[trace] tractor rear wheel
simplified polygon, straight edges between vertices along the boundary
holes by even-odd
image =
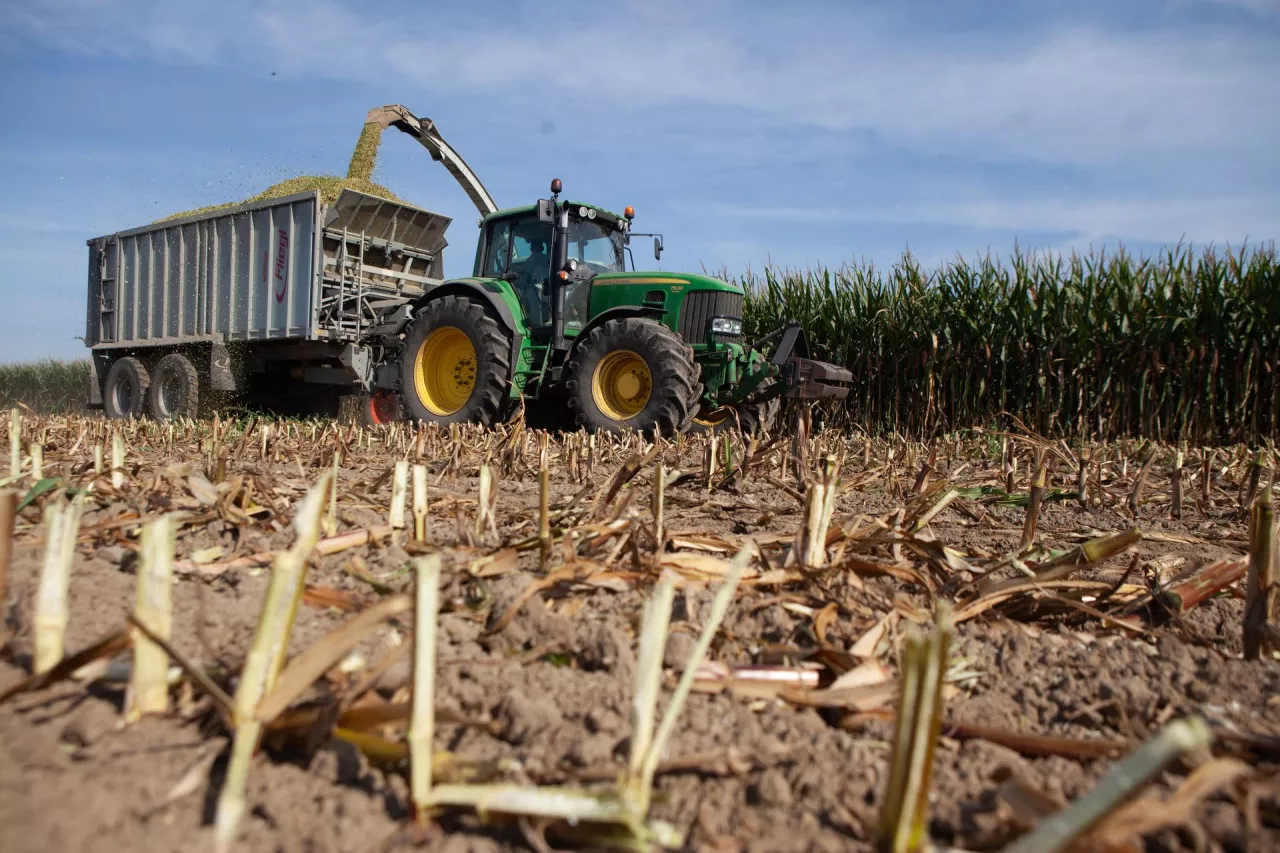
[[[756,435],[772,429],[781,407],[781,397],[774,397],[761,403],[731,405],[701,410],[694,416],[690,431],[699,432],[717,432],[723,429],[737,428],[745,435]],[[768,379],[761,384],[760,389],[767,388],[776,380]]]
[[[149,413],[156,421],[167,421],[177,417],[198,417],[200,400],[199,376],[194,365],[188,357],[180,353],[170,353],[159,360],[152,371],[150,390],[147,400]]]
[[[637,318],[625,318],[607,322],[591,331],[577,347],[568,369],[569,403],[576,413],[576,423],[592,431],[618,431],[633,429],[649,434],[674,435],[687,429],[702,391],[699,368],[691,352],[670,329],[657,323]]]
[[[107,417],[111,419],[126,419],[143,417],[150,384],[149,372],[139,359],[132,357],[118,359],[110,368],[105,379],[103,393],[104,407]]]
[[[511,375],[509,334],[478,303],[461,296],[446,296],[425,305],[409,328],[401,349],[401,401],[408,415],[417,420],[441,423],[470,422],[492,425],[504,419],[510,407],[508,389]]]

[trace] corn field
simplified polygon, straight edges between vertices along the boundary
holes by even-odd
[[[21,403],[37,413],[61,413],[82,411],[88,395],[89,360],[66,361],[54,359],[46,359],[35,363],[0,365],[0,407],[8,408]]]
[[[990,255],[971,262],[961,259],[927,271],[910,255],[885,272],[867,263],[799,271],[770,268],[738,277],[748,294],[746,317],[749,334],[764,334],[792,318],[803,325],[816,356],[853,369],[855,387],[844,405],[843,416],[866,429],[924,436],[975,425],[1013,426],[1016,421],[1043,434],[1109,437],[1141,435],[1169,440],[1254,442],[1280,433],[1280,270],[1274,246],[1221,251],[1178,246],[1150,259],[1125,254],[1035,255],[1015,250],[1006,263]]]

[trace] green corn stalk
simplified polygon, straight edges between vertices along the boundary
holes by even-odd
[[[887,270],[863,262],[834,268],[788,269],[770,267],[735,277],[749,295],[744,312],[748,336],[766,333],[793,318],[803,324],[814,356],[846,366],[854,372],[854,387],[840,410],[848,420],[877,433],[899,432],[921,437],[933,430],[983,425],[1011,426],[1005,412],[1032,428],[1051,433],[1143,434],[1164,440],[1249,441],[1280,436],[1280,268],[1274,245],[1218,251],[1178,245],[1149,258],[1100,252],[1066,257],[1015,252],[1007,258],[958,259],[928,270],[909,254]]]

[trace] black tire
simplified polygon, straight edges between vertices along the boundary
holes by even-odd
[[[149,374],[144,364],[135,357],[124,357],[114,362],[108,371],[103,390],[104,410],[108,418],[115,419],[139,418],[144,416],[150,383]]]
[[[578,344],[568,368],[566,388],[577,425],[592,431],[618,432],[632,428],[648,434],[675,435],[687,429],[702,393],[701,374],[692,352],[673,331],[657,323],[637,318],[626,318],[607,322],[594,329]],[[636,413],[624,418],[614,417],[603,409],[609,404],[601,398],[597,383],[603,384],[597,373],[608,355],[629,353],[642,359],[647,367],[650,384],[647,399]],[[639,406],[641,392],[631,398]]]
[[[746,436],[762,434],[773,429],[781,408],[782,397],[773,397],[761,403],[749,403],[722,407],[729,411],[715,413],[716,417],[723,418],[714,423],[701,422],[696,414],[690,428],[690,432],[707,433],[715,433],[728,428],[737,428]],[[773,384],[777,380],[767,379],[760,386],[761,391]]]
[[[196,418],[200,410],[200,384],[197,370],[188,357],[180,353],[171,353],[162,357],[155,365],[151,373],[151,384],[147,399],[147,406],[150,416],[157,421],[167,421],[177,417]]]
[[[478,423],[488,426],[502,422],[511,410],[509,391],[511,374],[509,333],[476,302],[461,296],[446,296],[428,303],[418,311],[403,341],[400,357],[401,377],[401,407],[414,420],[442,423]],[[473,356],[461,356],[450,365],[430,358],[429,341],[440,341],[453,332],[461,332],[470,344]],[[455,396],[431,397],[429,384],[436,387],[450,376],[460,379]],[[470,384],[470,393],[464,391],[467,380]]]

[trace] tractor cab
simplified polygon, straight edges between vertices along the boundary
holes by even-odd
[[[569,201],[564,205],[567,221],[563,229],[556,228],[554,221],[543,212],[540,205],[501,211],[485,218],[476,261],[475,277],[494,278],[509,282],[520,300],[531,332],[540,338],[553,332],[554,288],[564,286],[564,324],[566,336],[572,337],[582,330],[589,317],[591,280],[598,274],[623,271],[628,221],[602,208]],[[561,278],[556,275],[568,265],[572,274]]]

